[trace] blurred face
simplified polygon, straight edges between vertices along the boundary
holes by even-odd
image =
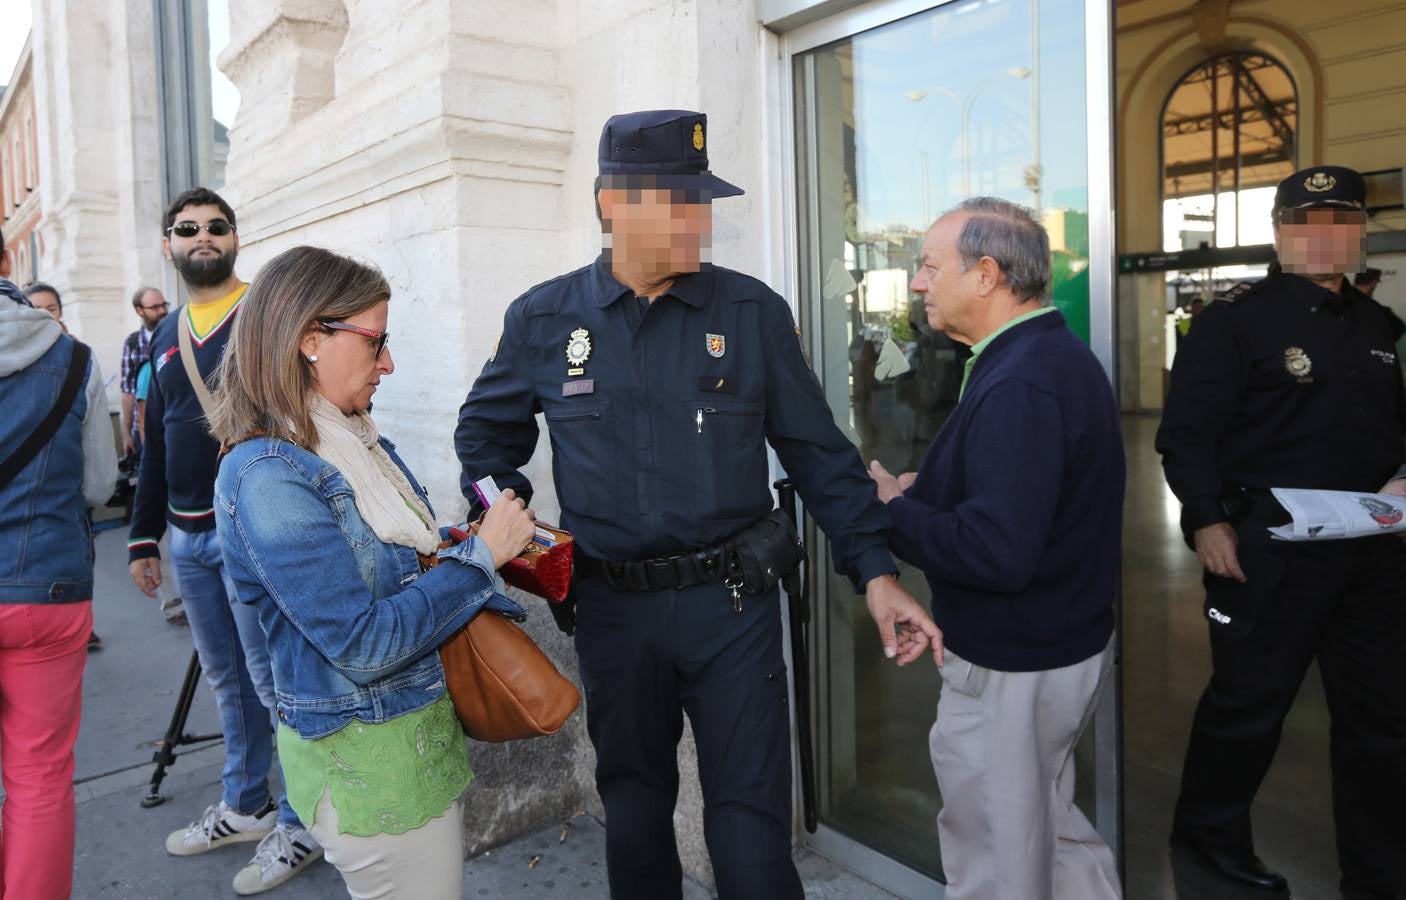
[[[1284,210],[1275,231],[1275,244],[1280,264],[1284,271],[1309,277],[1330,277],[1360,270],[1365,263],[1366,239],[1366,214],[1360,210],[1344,209],[1310,209],[1306,210]]]
[[[918,270],[910,283],[910,290],[921,295],[929,326],[963,343],[973,343],[964,330],[972,325],[981,303],[980,284],[980,267],[974,266],[964,272],[957,248],[957,241],[967,216],[962,214],[953,214],[940,219],[928,230],[921,247]]]
[[[382,346],[378,355],[379,335],[385,334],[388,314],[388,303],[383,301],[370,308],[336,323],[359,329],[367,334],[346,330],[329,329],[316,324],[305,336],[300,347],[305,358],[318,357],[312,367],[317,391],[347,415],[367,410],[382,377],[395,371],[389,345]]]
[[[710,261],[711,231],[711,203],[707,193],[699,190],[601,188],[599,195],[603,230],[610,235],[610,260],[618,268],[661,274],[700,272],[702,263]]]
[[[168,304],[161,292],[154,290],[149,290],[142,296],[136,310],[145,327],[149,329],[154,327],[164,318],[168,311]]]
[[[29,295],[29,300],[34,307],[46,311],[56,320],[61,320],[62,314],[59,298],[49,291],[39,291]]]
[[[239,244],[237,234],[230,225],[217,205],[194,205],[186,207],[176,215],[172,228],[163,240],[163,247],[167,256],[189,286],[197,288],[219,285],[232,275]],[[210,226],[224,234],[211,233]]]

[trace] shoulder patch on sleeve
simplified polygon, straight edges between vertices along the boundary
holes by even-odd
[[[813,364],[809,356],[807,348],[801,330],[798,325],[794,327],[794,331],[799,347],[801,354],[807,365],[813,369]]]
[[[1228,302],[1234,302],[1240,299],[1252,290],[1256,286],[1254,282],[1243,281],[1216,295],[1215,299]]]

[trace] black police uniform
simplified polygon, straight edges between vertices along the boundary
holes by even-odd
[[[1205,574],[1213,675],[1195,714],[1174,821],[1174,836],[1232,857],[1253,858],[1249,809],[1277,749],[1282,724],[1312,660],[1317,657],[1332,718],[1331,743],[1334,808],[1344,888],[1368,896],[1406,896],[1406,582],[1406,549],[1394,535],[1313,544],[1272,541],[1266,528],[1289,520],[1268,489],[1282,487],[1374,492],[1394,476],[1403,458],[1406,403],[1388,319],[1381,306],[1343,281],[1337,294],[1275,266],[1268,277],[1208,306],[1177,354],[1157,444],[1169,484],[1183,504],[1183,524],[1189,543],[1196,529],[1224,521],[1234,525],[1245,583]],[[1296,174],[1281,187],[1275,206],[1293,206],[1341,198],[1360,201],[1352,171],[1326,167]],[[1313,191],[1329,180],[1344,186],[1334,191]]]
[[[809,509],[830,537],[838,568],[859,587],[872,577],[897,571],[885,545],[888,519],[854,447],[836,427],[818,382],[805,360],[790,310],[782,298],[755,279],[714,265],[680,277],[652,304],[615,280],[604,256],[593,264],[529,290],[508,308],[500,343],[463,404],[455,437],[467,497],[472,481],[491,474],[500,486],[530,496],[531,486],[521,472],[537,444],[536,414],[544,413],[552,446],[552,472],[566,527],[587,559],[616,562],[654,559],[714,546],[773,509],[765,443],[773,445]],[[576,643],[607,826],[607,858],[613,898],[680,897],[681,873],[672,821],[678,786],[676,750],[686,712],[696,737],[707,842],[721,898],[787,898],[803,896],[791,855],[790,729],[778,592],[742,598],[740,613],[723,583],[674,588],[652,577],[631,589],[589,577],[576,583]],[[703,115],[668,111],[613,118],[600,148],[603,175],[623,156],[632,173],[706,171]]]

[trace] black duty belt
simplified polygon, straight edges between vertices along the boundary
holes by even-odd
[[[693,551],[633,561],[601,561],[577,552],[574,562],[575,578],[603,581],[616,591],[647,592],[686,588],[698,585],[723,583],[728,571],[729,563],[727,550],[719,545]]]

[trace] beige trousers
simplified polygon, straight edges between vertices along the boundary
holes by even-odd
[[[458,900],[462,895],[463,861],[461,807],[457,799],[444,813],[418,828],[399,835],[381,834],[369,837],[338,834],[336,814],[325,791],[315,811],[315,821],[308,830],[324,849],[326,860],[335,866],[343,878],[350,896],[356,900]]]
[[[937,818],[943,867],[948,879],[946,900],[1117,900],[1121,895],[1115,860],[1109,848],[1074,802],[1074,747],[1088,723],[1112,664],[1112,642],[1103,652],[1070,667],[1039,672],[1006,672],[984,669],[947,651],[936,721],[930,733],[930,754],[944,804]]]

